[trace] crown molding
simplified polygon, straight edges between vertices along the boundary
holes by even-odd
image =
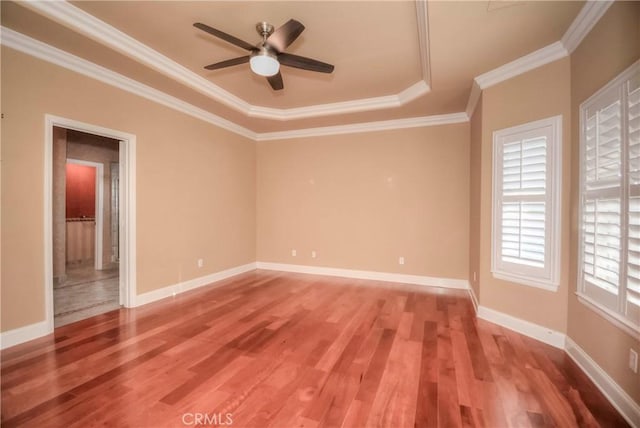
[[[420,81],[398,94],[343,102],[315,105],[297,108],[281,109],[252,105],[222,88],[103,21],[65,1],[46,1],[26,0],[20,4],[35,12],[90,38],[131,58],[249,117],[282,121],[392,108],[401,106],[430,91],[428,81]],[[428,71],[428,40],[422,37],[427,33],[426,8],[425,4],[422,19],[418,17],[422,74],[425,75],[425,63]],[[425,0],[416,0],[419,4]]]
[[[74,31],[84,35],[101,44],[107,46],[172,78],[238,111],[246,111],[251,107],[248,103],[175,62],[121,31],[66,1],[48,1],[26,0],[20,4],[39,14],[45,16],[62,25]]]
[[[429,87],[422,79],[397,95],[370,98],[334,103],[295,108],[288,109],[285,116],[281,110],[264,107],[252,106],[249,110],[248,116],[251,117],[272,119],[281,121],[292,120],[330,115],[352,113],[399,107],[429,92]]]
[[[416,13],[418,32],[422,77],[425,83],[430,86],[431,82],[430,64],[429,45],[428,18],[428,5],[426,0],[416,0],[415,4],[416,6]]]
[[[224,129],[251,139],[256,139],[256,133],[235,123],[153,88],[98,65],[64,51],[4,27],[0,27],[1,38],[0,43],[5,46],[86,76],[134,94],[217,126]]]
[[[400,105],[403,105],[415,100],[416,99],[429,92],[430,92],[430,87],[426,81],[421,80],[401,92],[397,95]]]
[[[473,115],[481,94],[481,90],[479,86],[474,79],[472,86],[465,112],[470,119]]]
[[[326,127],[267,133],[258,133],[165,93],[86,60],[12,30],[5,27],[0,26],[0,44],[45,61],[99,81],[144,98],[255,141],[261,141],[314,136],[376,131],[448,124],[469,121],[466,113],[457,113],[445,115],[419,117],[415,118]],[[424,89],[415,84],[417,92]]]
[[[613,0],[600,0],[596,1],[587,1],[568,29],[565,33],[561,40],[564,46],[570,54],[575,50],[590,31],[606,12],[613,3]]]
[[[469,118],[465,112],[448,114],[418,117],[392,120],[362,123],[334,126],[302,129],[296,130],[265,133],[261,133],[257,135],[257,141],[266,141],[323,136],[382,131],[409,128],[454,124],[468,122]]]
[[[585,4],[563,36],[561,40],[476,77],[469,98],[466,110],[467,115],[472,115],[482,90],[567,56],[575,50],[590,31],[606,12],[614,0],[587,0]]]
[[[569,55],[562,42],[558,41],[522,57],[501,66],[474,78],[468,101],[466,108],[466,113],[470,118],[473,114],[482,90],[490,87],[537,68],[565,57]]]
[[[475,81],[482,90],[512,78],[562,58],[568,56],[568,52],[560,41],[558,41],[508,63],[488,72],[476,77]]]

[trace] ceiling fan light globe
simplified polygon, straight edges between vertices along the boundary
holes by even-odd
[[[253,72],[259,75],[268,77],[275,75],[279,72],[280,64],[275,57],[268,55],[261,54],[250,57],[250,67]]]

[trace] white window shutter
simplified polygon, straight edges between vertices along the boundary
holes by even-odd
[[[586,110],[586,129],[584,133],[583,171],[582,220],[582,272],[585,291],[613,310],[617,309],[620,278],[622,234],[622,135],[621,92],[618,87],[613,87],[602,94],[599,101]]]
[[[640,331],[640,60],[630,67],[584,102],[580,109],[581,189],[580,217],[581,227],[578,295],[582,301],[622,328],[635,334]]]
[[[640,72],[627,81],[627,104],[628,170],[628,231],[627,256],[626,315],[640,326]]]
[[[558,116],[494,132],[494,203],[492,241],[492,273],[499,278],[552,290],[556,290],[559,279],[559,231],[560,153],[561,117]]]

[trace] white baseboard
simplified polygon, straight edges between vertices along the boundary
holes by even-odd
[[[244,265],[232,268],[201,277],[179,283],[136,296],[135,306],[138,306],[146,304],[190,290],[200,287],[246,272],[256,269],[256,263],[251,263]],[[48,325],[46,321],[40,322],[4,332],[0,333],[0,349],[4,349],[10,347],[44,336],[53,332],[53,327]]]
[[[414,275],[368,271],[301,265],[286,264],[265,262],[257,262],[255,266],[259,269],[311,274],[371,280],[402,283],[446,288],[461,289],[469,289],[469,284],[467,280],[432,277]]]
[[[476,315],[478,314],[479,303],[473,287],[469,286],[469,292]]]
[[[477,317],[489,321],[545,343],[560,349],[565,349],[565,334],[559,332],[519,318],[482,306],[478,306]]]
[[[458,289],[469,289],[469,284],[467,280],[431,277],[402,274],[319,267],[259,262],[255,262],[178,283],[135,296],[135,306],[140,306],[182,293],[186,291],[201,287],[236,275],[256,269],[274,270],[332,276],[422,285]],[[47,325],[46,321],[37,323],[0,333],[0,350],[50,334],[53,330],[52,326]]]
[[[580,368],[593,382],[609,401],[620,413],[632,427],[640,428],[640,405],[636,403],[586,352],[570,338],[566,336],[566,352]]]
[[[28,325],[15,329],[0,333],[0,349],[5,349],[52,333],[53,329],[45,320],[40,322]]]
[[[139,306],[147,304],[191,290],[217,282],[230,277],[256,269],[256,264],[255,262],[228,269],[204,276],[185,281],[141,294],[136,297],[135,306]]]
[[[479,305],[475,293],[466,280],[366,271],[261,262],[256,262],[236,267],[155,290],[136,296],[136,306],[143,305],[187,291],[217,282],[230,277],[256,269],[261,269],[382,281],[460,289],[468,290],[478,317],[564,350],[580,368],[594,383],[611,403],[633,427],[640,428],[640,406],[581,348],[573,340],[561,333],[489,308]],[[0,333],[0,349],[5,349],[49,334],[54,330],[44,321]]]

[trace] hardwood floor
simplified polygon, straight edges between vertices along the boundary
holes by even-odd
[[[515,427],[628,426],[622,418],[564,352],[476,318],[469,297],[464,291],[261,271],[256,271],[226,280],[221,286],[205,288],[135,309],[121,309],[56,329],[55,335],[2,351],[2,426],[56,427],[117,426],[139,427],[222,426],[249,427]]]

